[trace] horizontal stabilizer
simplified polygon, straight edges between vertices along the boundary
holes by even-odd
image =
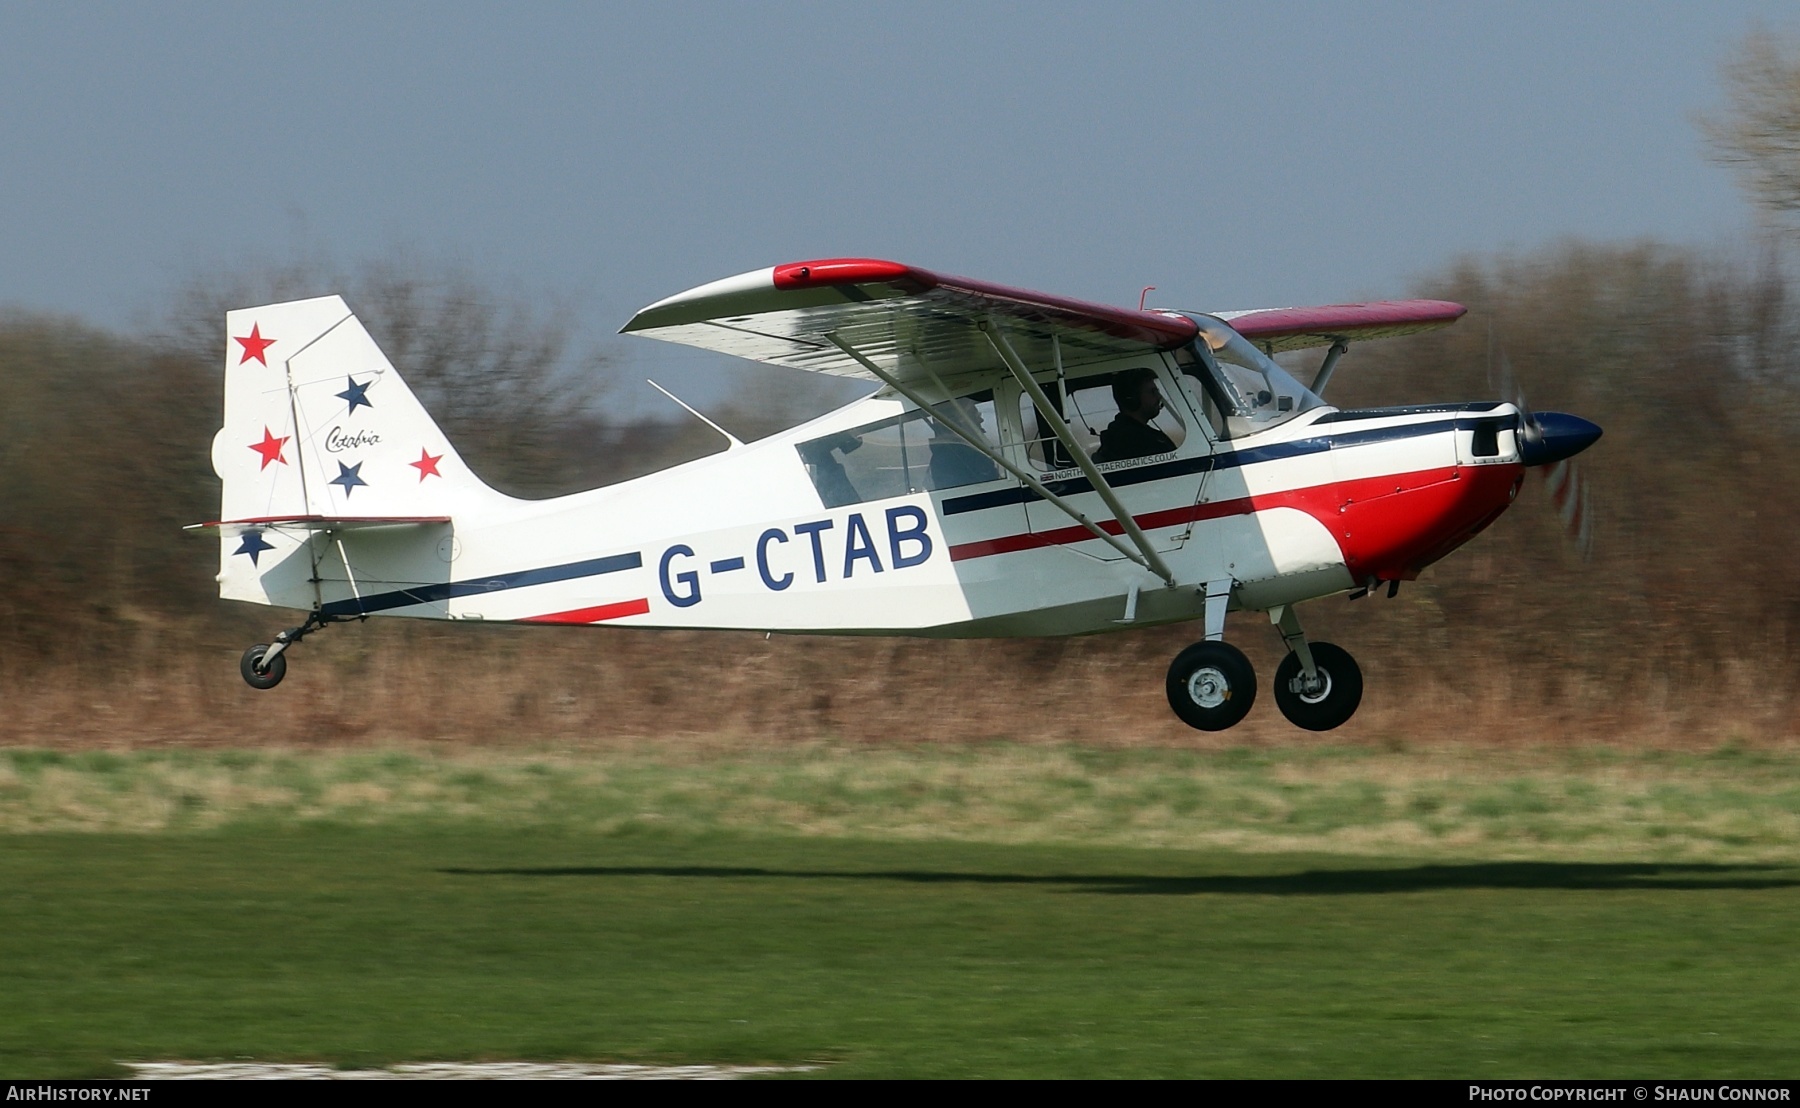
[[[414,526],[445,525],[452,522],[450,517],[342,517],[303,516],[299,517],[274,517],[204,522],[186,526],[185,531],[211,535],[236,536],[250,530],[272,529],[311,532],[333,532]]]

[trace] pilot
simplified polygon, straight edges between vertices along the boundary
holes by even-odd
[[[934,437],[930,446],[929,475],[932,489],[946,489],[993,480],[1000,475],[993,461],[963,440],[947,424],[953,423],[972,436],[982,435],[985,423],[978,405],[964,397],[934,406],[938,415],[930,420]]]
[[[1119,410],[1112,422],[1100,433],[1100,445],[1093,455],[1095,462],[1114,462],[1175,451],[1175,443],[1151,422],[1164,407],[1154,371],[1146,367],[1120,372],[1113,380],[1112,391]]]

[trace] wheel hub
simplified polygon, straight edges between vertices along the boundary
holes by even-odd
[[[1229,680],[1217,667],[1205,666],[1195,671],[1189,678],[1187,684],[1188,692],[1195,704],[1208,709],[1218,708],[1232,698]]]
[[[1330,673],[1321,667],[1317,667],[1315,677],[1309,681],[1303,671],[1289,683],[1289,689],[1307,704],[1320,704],[1329,697],[1332,689]]]

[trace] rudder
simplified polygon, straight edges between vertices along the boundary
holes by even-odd
[[[448,517],[503,498],[473,474],[340,296],[327,297],[231,311],[227,316],[224,425],[213,443],[212,463],[223,484],[221,520],[240,521],[305,518]]]

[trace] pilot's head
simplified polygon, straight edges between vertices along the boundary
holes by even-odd
[[[1115,403],[1121,412],[1147,423],[1161,411],[1163,403],[1157,384],[1154,371],[1148,368],[1137,368],[1119,373],[1113,380],[1112,390]]]
[[[933,409],[937,417],[931,421],[934,435],[941,435],[951,433],[942,425],[945,420],[956,423],[965,431],[981,431],[985,429],[984,418],[978,405],[968,398],[962,397],[934,405]]]

